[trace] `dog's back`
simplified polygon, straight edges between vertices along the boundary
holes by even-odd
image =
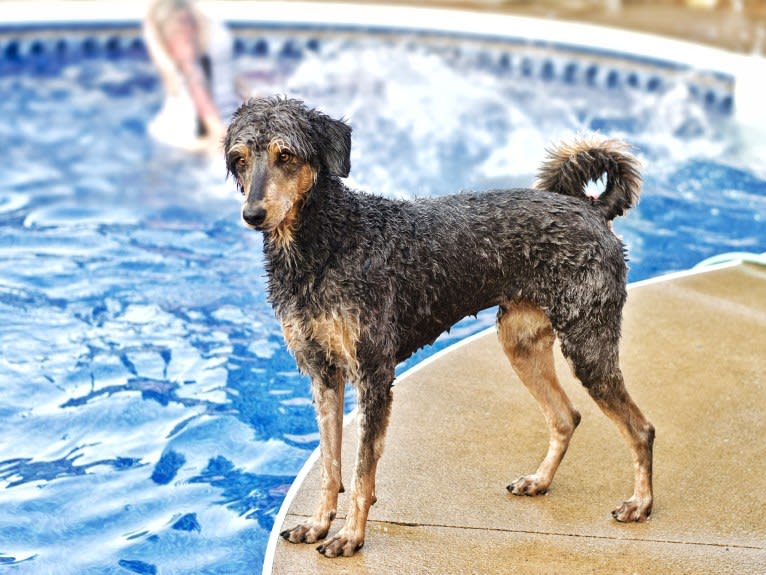
[[[623,244],[610,230],[600,212],[582,200],[545,191],[524,188],[480,193],[466,193],[413,203],[407,218],[402,218],[387,248],[389,261],[405,271],[396,276],[401,281],[395,287],[397,323],[402,336],[398,359],[403,359],[420,347],[431,342],[442,332],[464,317],[511,300],[524,300],[547,310],[555,328],[561,328],[583,309],[595,305],[602,307],[606,303],[618,313],[624,301],[625,265]],[[578,290],[571,290],[572,278],[577,278]]]

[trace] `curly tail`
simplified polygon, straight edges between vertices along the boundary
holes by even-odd
[[[604,190],[598,197],[593,199],[593,205],[601,211],[605,218],[609,221],[622,214],[638,202],[641,186],[640,163],[628,150],[630,146],[619,140],[605,138],[594,134],[587,136],[579,136],[570,142],[563,142],[549,149],[547,158],[541,166],[533,188],[586,199],[585,187],[588,182],[597,181],[606,175],[606,185]]]

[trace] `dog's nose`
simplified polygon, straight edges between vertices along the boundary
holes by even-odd
[[[249,225],[257,228],[263,224],[266,218],[266,211],[263,207],[257,206],[259,207],[247,207],[243,208],[242,215],[243,220]]]

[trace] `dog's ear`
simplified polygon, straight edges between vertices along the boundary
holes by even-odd
[[[343,121],[334,119],[322,113],[316,112],[311,116],[311,121],[318,144],[318,154],[331,175],[344,178],[348,176],[351,168],[350,156],[351,144],[351,127]]]

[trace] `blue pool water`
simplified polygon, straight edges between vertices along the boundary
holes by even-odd
[[[0,568],[12,573],[59,574],[247,573],[259,571],[272,522],[295,474],[318,442],[307,380],[296,371],[265,298],[260,236],[239,224],[239,198],[220,158],[189,156],[149,141],[145,126],[161,104],[160,86],[134,31],[101,35],[36,31],[41,42],[0,39],[0,140],[3,152],[0,186]],[[701,88],[684,73],[628,62],[624,71],[587,63],[590,56],[554,55],[516,45],[485,44],[453,37],[417,42],[410,36],[341,35],[241,30],[237,63],[257,93],[288,93],[354,123],[351,185],[374,192],[404,197],[499,186],[529,185],[547,144],[575,131],[593,129],[630,140],[646,164],[642,204],[616,225],[630,247],[632,281],[688,267],[706,257],[725,251],[766,251],[766,176],[762,167],[746,164],[730,121],[731,96]],[[408,364],[493,322],[490,312],[464,323]]]

